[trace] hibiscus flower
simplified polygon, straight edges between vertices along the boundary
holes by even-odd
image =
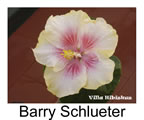
[[[76,11],[73,10],[68,13],[64,15],[50,16],[47,21],[44,30],[40,33],[36,47],[33,50],[36,61],[43,65],[47,66],[44,72],[45,83],[46,83],[48,91],[49,91],[55,95],[60,98],[66,96],[74,94],[79,93],[81,88],[90,89],[96,89],[102,85],[110,83],[113,79],[113,74],[115,65],[113,61],[109,59],[113,54],[117,45],[118,40],[118,36],[115,29],[110,25],[102,18],[96,18],[96,20],[92,20],[86,13],[80,10]]]

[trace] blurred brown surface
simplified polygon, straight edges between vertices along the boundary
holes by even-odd
[[[15,32],[11,36],[8,41],[8,103],[14,102],[31,103],[55,103],[57,100],[57,98],[47,91],[43,77],[43,68],[40,64],[35,61],[31,48],[34,48],[37,42],[37,37],[38,39],[39,34],[44,28],[47,18],[52,15],[64,14],[75,8],[40,8]],[[115,55],[118,56],[122,63],[122,74],[119,85],[118,85],[113,94],[113,95],[117,95],[132,96],[132,100],[127,101],[123,100],[113,101],[108,101],[111,103],[136,103],[136,9],[134,8],[80,8],[75,10],[81,9],[88,13],[89,16],[94,17],[101,17],[105,18],[107,22],[113,26],[116,29],[119,36],[119,40]]]

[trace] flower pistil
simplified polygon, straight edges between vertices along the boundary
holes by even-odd
[[[63,57],[69,60],[73,59],[74,58],[81,58],[82,57],[80,53],[79,52],[75,52],[71,50],[63,50],[63,54],[62,52],[61,55],[65,56]]]

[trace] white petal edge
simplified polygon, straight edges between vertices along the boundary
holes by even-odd
[[[48,91],[49,91],[55,95],[60,98],[66,96],[74,94],[79,93],[80,89],[85,86],[87,78],[86,71],[86,67],[85,69],[84,65],[81,72],[82,73],[77,76],[73,78],[69,76],[65,76],[64,74],[64,70],[58,72],[54,72],[53,69],[54,68],[46,67],[46,69],[44,73],[45,82],[47,86]]]
[[[106,24],[108,23],[102,18],[97,18],[96,20],[95,27],[100,29],[98,30],[97,35],[98,37],[99,35],[99,39],[96,46],[96,49],[95,49],[97,53],[98,53],[102,56],[103,54],[103,57],[108,58],[112,56],[115,51],[116,47],[118,43],[118,36],[116,31],[110,24]]]
[[[55,46],[59,48],[62,48],[63,47],[61,42],[61,38],[67,31],[72,30],[73,32],[77,32],[78,34],[79,29],[82,25],[87,23],[91,21],[91,20],[87,14],[87,13],[84,12],[80,10],[78,11],[71,10],[70,12],[64,15],[62,15],[50,16],[47,21],[45,27],[45,31],[51,33],[51,39],[49,39],[49,42]]]
[[[82,34],[87,34],[91,36],[96,40],[96,44],[94,48],[90,51],[97,53],[95,54],[100,54],[101,57],[108,58],[113,55],[114,52],[116,48],[118,41],[118,36],[116,31],[111,25],[107,24],[105,20],[102,18],[98,18],[93,22],[89,23],[82,27],[81,30],[80,36],[84,35]]]
[[[112,60],[108,59],[102,59],[96,64],[95,68],[91,68],[87,70],[87,83],[85,87],[83,88],[90,89],[96,89],[101,86],[109,83],[113,80],[113,75],[115,64]]]
[[[49,33],[45,32],[47,31],[42,31],[39,36],[38,41],[38,45],[37,43],[36,48],[32,49],[35,57],[36,61],[43,65],[47,66],[48,67],[53,67],[54,71],[59,71],[63,69],[67,63],[68,61],[65,59],[60,58],[60,56],[63,57],[59,54],[61,53],[56,53],[58,52],[57,48],[53,46],[53,45],[48,42],[49,37]]]

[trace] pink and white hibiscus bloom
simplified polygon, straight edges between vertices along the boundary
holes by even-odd
[[[118,36],[116,32],[111,25],[107,24],[103,18],[98,18],[95,20],[91,20],[89,16],[84,12],[80,10],[76,11],[73,10],[68,13],[64,15],[52,16],[49,17],[45,26],[45,28],[40,34],[38,39],[38,43],[33,50],[36,61],[46,66],[45,72],[44,73],[44,77],[48,90],[58,97],[62,97],[74,94],[79,93],[81,88],[92,89],[96,89],[101,86],[105,84],[110,83],[113,79],[113,74],[115,65],[113,61],[109,59],[113,54],[117,45],[118,40]]]

